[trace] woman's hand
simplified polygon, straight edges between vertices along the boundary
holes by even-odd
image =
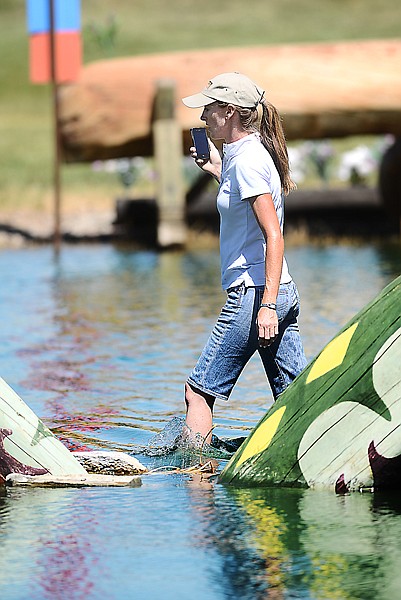
[[[191,157],[192,157],[199,168],[215,177],[220,183],[222,161],[220,154],[217,148],[210,139],[208,139],[210,154],[209,159],[202,159],[197,157],[196,148],[193,146],[189,149]]]
[[[278,319],[276,311],[273,309],[265,307],[260,307],[257,318],[258,338],[260,347],[266,347],[272,344],[276,338],[278,334]]]

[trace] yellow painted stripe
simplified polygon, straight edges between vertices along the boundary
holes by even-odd
[[[251,457],[264,451],[269,445],[273,437],[277,430],[286,409],[285,405],[276,411],[255,429],[235,467],[235,471],[244,462]]]
[[[317,358],[311,368],[305,383],[307,384],[324,375],[335,368],[341,365],[344,359],[352,338],[359,323],[355,323],[345,331],[328,344]]]

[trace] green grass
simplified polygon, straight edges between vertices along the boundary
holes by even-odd
[[[315,42],[398,37],[401,18],[401,3],[397,0],[382,0],[379,5],[371,0],[283,0],[253,0],[247,3],[239,0],[203,0],[201,4],[190,0],[102,0],[82,0],[82,27],[84,43],[84,61],[88,62],[102,58],[178,50],[270,44]],[[1,126],[0,147],[0,208],[45,207],[52,186],[52,115],[49,86],[30,84],[28,78],[28,37],[26,29],[25,0],[0,0],[0,20],[2,27],[0,48],[3,59],[0,65],[0,122]],[[95,203],[106,203],[123,191],[116,176],[103,173],[95,173],[86,165],[64,165],[62,173],[63,189],[65,198],[84,196]],[[111,18],[115,23],[115,36],[110,40],[106,37]]]

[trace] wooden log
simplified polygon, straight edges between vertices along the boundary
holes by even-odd
[[[220,478],[220,482],[244,485],[303,486],[330,488],[340,493],[362,488],[401,489],[401,277],[398,277],[351,320],[282,394],[228,463]]]
[[[86,65],[76,83],[64,86],[60,91],[60,124],[65,159],[71,161],[87,161],[124,156],[153,155],[152,114],[155,81],[166,78],[176,81],[176,110],[186,149],[190,146],[189,128],[199,125],[200,110],[190,110],[181,104],[181,98],[196,92],[204,87],[212,76],[225,71],[241,71],[265,88],[267,98],[275,104],[283,116],[287,140],[346,136],[350,135],[391,133],[401,136],[401,39],[313,44],[287,45],[238,48],[225,48],[187,52],[178,52],[99,61]]]
[[[17,486],[22,487],[49,487],[53,488],[60,487],[128,487],[126,486],[136,487],[141,486],[141,478],[138,476],[122,476],[90,474],[83,475],[66,475],[62,476],[42,475],[30,476],[17,473],[12,473],[6,476],[6,485],[13,487]]]

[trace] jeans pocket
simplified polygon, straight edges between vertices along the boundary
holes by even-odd
[[[243,299],[245,290],[245,284],[241,284],[233,288],[227,289],[227,299],[225,305],[229,310],[235,310],[240,308],[242,304]]]
[[[280,285],[276,301],[276,310],[279,323],[285,320],[291,311],[293,305],[294,295],[294,290],[295,286],[293,282],[286,284],[282,284]],[[257,287],[258,301],[258,307],[262,301],[262,297],[264,292],[264,287]]]

